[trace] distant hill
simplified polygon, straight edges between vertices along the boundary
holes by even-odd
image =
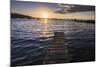
[[[32,19],[33,17],[21,14],[15,13],[11,13],[11,18],[23,18]]]

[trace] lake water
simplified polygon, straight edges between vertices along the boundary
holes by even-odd
[[[88,61],[94,61],[95,59],[95,23],[78,22],[66,20],[49,20],[45,19],[43,20],[27,19],[11,19],[11,65],[30,65],[43,64],[44,58],[44,57],[46,54],[48,45],[50,45],[50,43],[49,42],[53,40],[54,34],[54,32],[64,32],[65,36],[65,44],[67,48],[66,50],[68,50],[68,54],[69,58],[72,58],[69,60],[65,60],[71,62]]]

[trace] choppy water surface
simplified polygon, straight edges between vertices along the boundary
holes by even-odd
[[[95,25],[94,23],[78,22],[73,21],[59,20],[42,20],[26,19],[12,19],[11,26],[11,64],[14,65],[24,65],[39,64],[43,64],[42,61],[44,61],[44,57],[46,54],[48,45],[50,45],[50,41],[52,41],[54,35],[54,31],[55,32],[63,31],[65,35],[65,44],[67,48],[65,49],[68,50],[68,53],[67,53],[70,59],[69,62],[86,61],[92,61],[94,60],[95,38]]]

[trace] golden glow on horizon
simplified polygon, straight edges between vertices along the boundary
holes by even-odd
[[[43,16],[43,18],[48,18],[48,14],[46,13],[44,13]]]
[[[61,14],[49,13],[49,12],[45,14],[44,12],[44,15],[42,11],[41,13],[34,13],[31,15],[32,17],[43,18],[49,18],[62,19],[77,19],[90,20],[95,20],[95,16],[86,16],[80,15],[68,14]]]

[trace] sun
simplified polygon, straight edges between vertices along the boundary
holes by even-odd
[[[42,14],[42,18],[44,18],[43,21],[43,22],[46,26],[48,22],[48,14],[49,13],[45,12]]]
[[[48,18],[48,14],[46,13],[44,13],[43,16],[43,18]]]

